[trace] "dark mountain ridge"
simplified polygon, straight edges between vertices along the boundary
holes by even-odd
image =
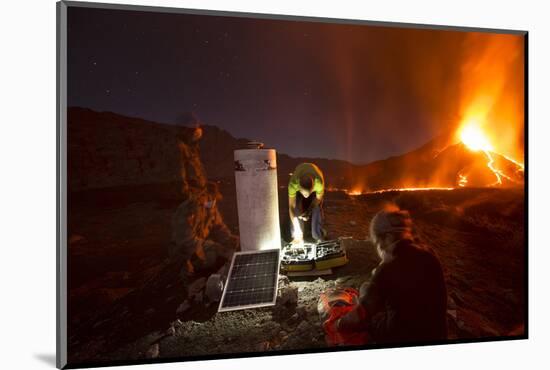
[[[170,183],[177,178],[178,152],[176,146],[176,136],[178,125],[158,123],[108,112],[97,112],[86,108],[70,107],[68,111],[68,166],[70,191],[123,186]],[[480,186],[493,185],[498,179],[488,166],[489,159],[486,153],[470,151],[463,143],[453,143],[453,135],[446,132],[417,149],[404,154],[362,165],[356,165],[346,161],[320,158],[294,157],[278,152],[278,174],[280,186],[286,184],[290,174],[300,162],[314,162],[323,170],[328,188],[354,190],[364,192],[390,188]],[[203,125],[203,136],[200,143],[202,160],[209,179],[233,181],[233,151],[246,145],[249,139],[235,138],[228,132],[215,126]],[[523,183],[523,170],[518,165],[495,153],[490,153],[495,165],[502,173],[501,186],[515,186]],[[468,179],[461,183],[463,177]]]

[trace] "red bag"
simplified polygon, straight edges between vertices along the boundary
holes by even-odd
[[[318,305],[318,311],[322,322],[325,333],[325,339],[328,345],[332,346],[347,345],[362,345],[367,343],[368,337],[366,331],[344,331],[338,330],[337,325],[339,319],[356,308],[361,319],[365,318],[366,314],[365,310],[359,304],[358,300],[359,294],[357,290],[352,288],[337,288],[335,289],[330,289],[321,294]]]

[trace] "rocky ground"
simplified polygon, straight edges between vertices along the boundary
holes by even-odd
[[[431,246],[441,258],[448,287],[449,339],[488,337],[523,334],[525,308],[525,249],[523,192],[519,190],[489,189],[461,189],[450,191],[392,192],[354,196],[339,192],[328,192],[325,203],[326,223],[331,237],[352,237],[345,242],[350,262],[329,276],[293,279],[281,277],[279,296],[276,307],[221,313],[216,313],[216,306],[198,302],[183,307],[178,302],[171,311],[148,307],[151,302],[143,302],[143,311],[149,315],[151,326],[136,322],[132,335],[122,332],[112,334],[107,340],[105,335],[78,332],[82,323],[94,319],[93,312],[113,305],[121,298],[142,286],[159,270],[166,253],[173,207],[170,200],[152,196],[130,201],[96,203],[90,208],[84,201],[73,206],[69,224],[70,286],[70,351],[73,362],[110,361],[122,359],[161,358],[319,348],[326,346],[320,320],[316,311],[319,294],[331,286],[349,286],[358,288],[378,262],[374,249],[367,239],[368,225],[373,215],[387,202],[394,201],[410,211],[415,221],[417,237]],[[237,230],[233,193],[222,187],[225,198],[220,205],[225,221],[232,230]],[[176,297],[177,291],[169,284],[166,294]],[[204,279],[195,286],[198,294],[204,289]],[[164,292],[155,292],[154,297],[161,297]],[[282,205],[281,214],[287,213]]]

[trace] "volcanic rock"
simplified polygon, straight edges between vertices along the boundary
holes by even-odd
[[[188,290],[188,295],[189,297],[193,297],[200,292],[205,288],[207,279],[203,277],[196,280],[189,285]]]
[[[298,299],[298,288],[294,286],[290,285],[286,285],[279,289],[278,294],[277,303],[281,305],[286,305],[288,304],[293,305],[297,303]]]
[[[191,306],[188,300],[185,300],[184,302],[180,304],[176,310],[177,315],[178,314],[182,314],[186,312]]]
[[[159,357],[160,353],[160,347],[158,343],[156,343],[149,347],[149,348],[145,354],[145,357],[149,359],[154,359]]]

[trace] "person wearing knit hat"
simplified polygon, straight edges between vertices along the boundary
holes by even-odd
[[[376,213],[370,224],[370,239],[375,246],[382,261],[387,261],[391,258],[393,249],[400,240],[412,240],[412,220],[408,211],[402,210],[395,206],[391,205]]]
[[[381,259],[380,264],[372,271],[371,278],[361,286],[359,303],[357,307],[338,321],[338,331],[367,331],[370,341],[377,343],[392,343],[397,344],[439,342],[447,338],[446,312],[447,308],[447,291],[441,264],[437,256],[428,246],[418,244],[413,237],[413,223],[409,212],[390,205],[377,213],[370,222],[370,238]]]

